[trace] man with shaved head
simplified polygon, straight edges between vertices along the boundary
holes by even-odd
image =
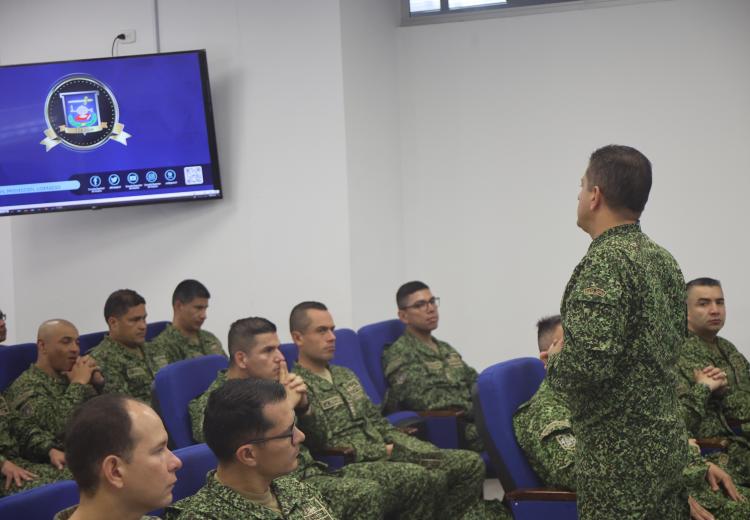
[[[103,381],[96,362],[88,356],[79,356],[79,333],[75,326],[67,320],[55,319],[43,322],[39,327],[37,341],[37,361],[16,379],[6,392],[9,404],[18,414],[22,429],[28,432],[27,449],[29,457],[38,462],[48,461],[60,469],[66,464],[63,446],[65,426],[75,407],[98,393]]]

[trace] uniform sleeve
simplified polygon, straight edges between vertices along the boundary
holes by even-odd
[[[223,348],[221,343],[219,339],[213,334],[206,331],[206,340],[204,343],[204,347],[203,351],[205,355],[209,355],[214,354],[221,355],[227,358],[227,355]]]
[[[692,375],[692,370],[688,367],[683,366],[680,362],[677,372],[677,393],[685,423],[688,431],[696,436],[701,423],[704,419],[706,415],[708,402],[711,396],[711,392],[708,386],[696,383]]]
[[[582,268],[575,284],[563,305],[563,324],[565,345],[562,351],[548,359],[548,377],[551,387],[568,394],[593,392],[606,381],[615,375],[618,361],[625,347],[629,301],[628,295],[633,288],[628,289],[618,277],[619,269],[604,262],[595,263],[591,262]]]
[[[739,419],[743,421],[750,420],[750,364],[744,356],[728,341],[722,340],[722,348],[727,354],[728,360],[734,372],[736,383],[732,383],[730,377],[730,384],[728,390],[723,399],[723,411],[727,417]]]
[[[194,440],[199,443],[205,442],[205,439],[203,431],[203,422],[209,394],[208,391],[197,398],[192,400],[188,406],[191,424],[192,436]]]

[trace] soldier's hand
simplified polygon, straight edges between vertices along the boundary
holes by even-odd
[[[105,380],[101,370],[97,368],[92,374],[91,381],[92,386],[100,393],[103,389],[105,385]]]
[[[563,346],[563,341],[561,340],[556,340],[552,342],[547,351],[548,357],[550,357],[554,355],[559,353],[562,350]]]
[[[289,375],[287,364],[285,360],[282,360],[279,364],[279,369],[278,382],[282,384],[282,385],[286,385]]]
[[[690,516],[691,520],[715,520],[715,517],[708,511],[704,508],[691,496],[689,496],[688,500],[690,508]]]
[[[0,467],[0,473],[5,476],[5,490],[9,489],[13,482],[17,487],[21,487],[25,481],[30,481],[37,477],[37,475],[15,464],[9,460],[6,460]]]
[[[390,458],[393,452],[394,446],[394,444],[387,444],[385,445],[387,458]]]
[[[706,385],[712,393],[727,387],[728,383],[726,373],[714,367],[707,367],[701,370],[695,369],[694,372],[694,378],[696,383]]]
[[[744,502],[746,498],[738,492],[730,475],[718,466],[709,462],[706,478],[713,492],[719,491],[720,487],[724,487],[724,494],[734,501]]]
[[[95,360],[89,356],[82,356],[78,358],[69,372],[65,372],[65,374],[71,383],[88,384],[91,380],[92,375],[95,370],[99,370]]]
[[[53,448],[49,452],[50,462],[52,466],[58,469],[63,469],[66,464],[65,454],[63,451]]]

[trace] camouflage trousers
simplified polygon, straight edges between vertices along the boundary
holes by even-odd
[[[695,490],[689,489],[690,495],[702,505],[706,509],[712,513],[717,520],[745,520],[750,519],[750,489],[741,486],[737,486],[738,491],[746,498],[746,502],[736,502],[725,496],[721,490],[715,492],[711,490],[707,482],[700,490]]]
[[[463,429],[462,433],[463,439],[462,445],[465,449],[477,452],[481,452],[485,450],[484,444],[478,432],[476,424],[472,422],[462,422]]]
[[[384,518],[383,490],[378,482],[365,478],[346,477],[342,474],[331,475],[323,473],[305,479],[304,484],[312,486],[318,490],[324,498],[335,517],[341,519],[364,520],[379,520]]]
[[[17,458],[10,461],[38,476],[33,480],[25,482],[19,487],[12,482],[6,490],[5,485],[5,479],[3,475],[2,480],[0,480],[0,496],[5,496],[59,481],[73,479],[72,475],[67,468],[60,470],[56,469],[51,464],[33,463]]]

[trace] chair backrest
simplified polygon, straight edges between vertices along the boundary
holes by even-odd
[[[375,323],[364,326],[358,330],[358,335],[362,349],[362,355],[372,382],[380,397],[380,402],[384,397],[388,385],[384,375],[382,364],[382,352],[385,346],[393,343],[402,335],[405,329],[405,324],[397,319],[393,319]]]
[[[9,520],[13,519],[44,520],[51,519],[58,512],[79,503],[79,491],[75,482],[71,480],[64,480],[25,491],[0,499],[0,518]]]
[[[146,337],[146,341],[150,341],[160,334],[170,323],[169,321],[157,321],[159,322],[148,323],[147,326]]]
[[[37,347],[35,343],[27,343],[8,346],[0,346],[0,393],[8,387],[37,359]]]
[[[177,472],[177,481],[173,490],[173,502],[194,494],[205,485],[206,479],[206,474],[211,470],[217,468],[217,459],[214,454],[205,443],[202,443],[175,450],[174,453],[182,462],[182,466]]]
[[[370,399],[378,406],[382,403],[382,397],[373,383],[363,358],[359,338],[356,332],[351,329],[342,328],[335,330],[336,340],[336,351],[331,363],[348,368],[356,374]]]
[[[497,470],[503,489],[507,492],[520,488],[539,487],[543,485],[528,463],[526,457],[518,444],[514,433],[512,419],[519,406],[530,399],[534,395],[545,376],[545,370],[542,362],[536,358],[521,358],[499,363],[489,367],[480,374],[474,389],[474,405],[477,424],[487,447],[493,465]]]
[[[285,358],[287,365],[288,371],[292,371],[296,362],[298,358],[298,349],[295,343],[280,344],[280,349]]]
[[[96,332],[84,334],[79,337],[80,355],[84,355],[90,350],[101,342],[108,331],[100,331]]]
[[[218,371],[227,368],[228,360],[220,355],[208,355],[177,362],[166,366],[157,372],[153,387],[153,400],[169,434],[171,445],[177,448],[181,448],[195,444],[193,439],[188,406],[189,402],[203,393],[215,379]]]

